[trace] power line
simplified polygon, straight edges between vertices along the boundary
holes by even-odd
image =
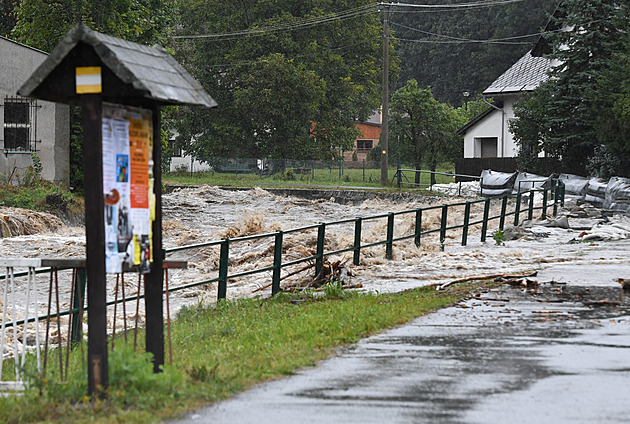
[[[368,5],[336,13],[307,19],[268,27],[257,28],[246,30],[225,33],[194,35],[189,35],[173,36],[174,39],[194,39],[207,38],[211,39],[226,38],[232,38],[249,35],[265,35],[274,32],[295,30],[341,20],[372,14],[377,12],[375,5]]]
[[[543,34],[543,32],[536,33],[519,36],[508,37],[493,39],[473,39],[451,36],[422,30],[391,22],[391,25],[427,35],[435,37],[450,39],[452,41],[424,40],[413,40],[396,37],[397,40],[405,41],[426,42],[431,42],[447,44],[450,43],[489,43],[512,44],[526,44],[525,42],[521,43],[509,43],[508,41],[539,36]]]
[[[404,7],[428,9],[461,9],[494,6],[499,6],[507,4],[522,2],[527,0],[489,0],[485,1],[481,1],[464,3],[446,4],[420,4],[398,3],[378,3],[383,6],[387,5],[391,7]]]
[[[368,15],[376,12],[380,12],[380,8],[386,7],[418,8],[428,10],[438,11],[449,10],[449,11],[494,6],[498,6],[526,1],[527,0],[488,0],[465,3],[459,3],[447,5],[423,4],[393,3],[376,3],[318,17],[309,18],[299,21],[291,22],[273,26],[224,33],[189,35],[179,35],[171,37],[174,39],[226,39],[237,38],[243,36],[259,36],[281,31],[290,31],[355,17]]]

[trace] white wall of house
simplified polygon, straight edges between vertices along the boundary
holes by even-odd
[[[173,172],[179,171],[196,172],[201,172],[210,170],[210,165],[207,163],[203,163],[197,160],[190,156],[182,156],[178,157],[171,157],[170,171]]]
[[[490,155],[486,157],[515,157],[518,152],[518,147],[514,141],[513,135],[509,130],[508,122],[514,118],[514,103],[518,100],[518,95],[506,95],[503,99],[503,106],[502,110],[494,110],[486,117],[467,129],[464,138],[464,158],[480,158],[483,154]],[[492,139],[496,141],[496,150],[488,149]]]
[[[15,101],[20,102],[29,100],[19,98],[16,93],[21,86],[45,59],[48,55],[43,52],[2,37],[0,37],[0,103],[0,173],[6,177],[16,178],[16,173],[22,176],[33,163],[30,150],[18,151],[6,148],[5,139],[6,135],[5,130],[5,117],[8,102]],[[47,180],[68,185],[69,181],[69,138],[70,131],[68,106],[37,100],[32,103],[34,113],[29,120],[35,153],[40,159],[42,166],[42,177]]]

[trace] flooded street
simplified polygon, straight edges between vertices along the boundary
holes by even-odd
[[[263,424],[316,423],[571,423],[625,423],[630,415],[628,380],[630,376],[630,296],[624,296],[619,287],[578,287],[544,282],[535,292],[509,286],[483,292],[459,304],[419,318],[406,325],[363,340],[312,368],[301,370],[294,376],[260,385],[231,399],[191,413],[172,423],[259,423]],[[620,302],[614,305],[592,306],[604,299]]]

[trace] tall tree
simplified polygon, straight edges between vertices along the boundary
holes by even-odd
[[[481,92],[531,48],[556,6],[556,2],[545,0],[529,0],[518,2],[490,2],[486,6],[461,7],[464,2],[457,0],[441,0],[429,8],[397,6],[391,8],[391,26],[396,38],[401,39],[399,50],[401,59],[401,84],[412,78],[417,80],[421,86],[431,86],[436,99],[458,107],[463,102],[462,91],[468,91],[477,94]],[[411,0],[403,3],[428,4],[423,0]],[[456,3],[459,7],[447,7]]]
[[[405,158],[419,171],[422,167],[423,163],[427,163],[434,172],[439,162],[461,156],[461,138],[456,135],[456,131],[465,121],[465,117],[454,108],[435,99],[430,88],[420,88],[417,81],[409,80],[406,85],[396,91],[392,96],[391,107],[391,131],[392,149],[399,158]],[[415,172],[415,184],[420,183],[420,172]]]
[[[50,52],[74,25],[80,21],[98,31],[125,39],[146,44],[159,43],[164,44],[172,26],[171,21],[174,10],[174,2],[166,0],[19,0],[15,9],[16,23],[12,31],[12,37],[25,44]],[[83,140],[79,109],[74,106],[71,110],[70,170],[70,186],[78,190],[83,190]]]
[[[600,141],[596,126],[603,102],[611,97],[602,95],[601,78],[610,66],[610,59],[620,48],[620,42],[627,32],[628,19],[618,19],[621,9],[617,0],[564,0],[554,18],[556,30],[545,34],[553,50],[549,55],[558,65],[551,69],[549,80],[538,88],[533,96],[520,103],[516,109],[516,120],[510,125],[521,148],[535,146],[532,155],[542,150],[547,155],[571,164],[574,172],[586,173],[587,165]]]
[[[180,7],[179,34],[210,34],[209,38],[181,39],[174,42],[173,47],[178,57],[219,103],[219,107],[212,110],[182,108],[176,127],[179,134],[178,141],[185,150],[200,159],[209,161],[213,156],[230,156],[286,158],[292,157],[319,158],[330,156],[332,147],[350,148],[356,136],[355,121],[368,118],[380,105],[381,53],[379,13],[371,2],[366,0],[345,0],[334,2],[319,0],[288,0],[281,2],[270,0],[243,0],[226,4],[217,0],[183,0]],[[317,21],[317,25],[304,24]]]
[[[616,159],[611,168],[609,160],[605,169],[609,169],[618,175],[630,176],[630,35],[627,31],[620,31],[618,39],[614,41],[612,52],[605,61],[602,73],[597,77],[598,89],[595,97],[594,108],[595,121],[594,125],[599,141],[605,148],[596,149],[593,159],[589,163],[595,163],[601,159],[600,154],[608,154]],[[630,4],[626,2],[621,2],[613,19],[616,28],[627,29],[630,25]]]
[[[18,0],[0,0],[0,36],[9,37],[12,30],[16,23],[15,13],[14,10]]]

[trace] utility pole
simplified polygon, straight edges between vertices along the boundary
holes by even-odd
[[[382,117],[381,142],[381,185],[386,187],[389,183],[388,178],[388,114],[389,92],[389,3],[381,3],[383,10],[383,64],[382,87]]]

